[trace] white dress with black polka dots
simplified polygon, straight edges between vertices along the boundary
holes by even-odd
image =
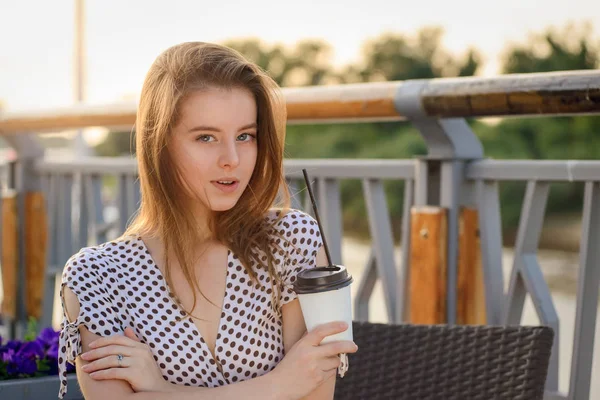
[[[170,291],[164,278],[139,237],[125,237],[99,246],[84,248],[69,259],[63,271],[61,291],[63,302],[63,318],[60,337],[59,368],[61,383],[59,399],[66,393],[66,362],[75,363],[75,359],[82,351],[78,327],[83,324],[88,330],[100,336],[121,335],[127,326],[131,326],[141,340],[149,345],[164,378],[171,383],[207,387],[216,387],[258,377],[272,370],[284,356],[281,314],[276,312],[271,300],[270,280],[266,269],[253,267],[262,285],[254,285],[236,255],[229,250],[225,297],[213,356],[190,316],[186,316]],[[298,210],[292,210],[273,225],[273,234],[277,230],[287,241],[273,237],[284,249],[275,254],[274,263],[283,283],[279,290],[281,306],[297,298],[292,285],[300,271],[316,266],[316,253],[322,244],[318,226],[312,217]],[[80,304],[80,313],[72,323],[67,319],[62,295],[64,286],[68,286],[77,296]],[[272,224],[279,215],[279,211],[270,211],[266,218]]]

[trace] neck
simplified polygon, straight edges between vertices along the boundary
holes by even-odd
[[[214,232],[211,231],[211,221],[213,217],[212,211],[208,209],[205,205],[198,201],[194,201],[189,203],[188,210],[190,211],[191,217],[195,223],[194,226],[198,235],[197,238],[200,244],[204,242],[214,240]]]

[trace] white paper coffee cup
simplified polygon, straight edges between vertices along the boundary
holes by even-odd
[[[297,277],[294,287],[299,299],[307,330],[310,331],[319,325],[331,322],[344,321],[349,327],[343,332],[325,337],[320,344],[344,340],[353,340],[351,286],[353,279],[344,266],[334,265],[326,267],[319,267],[301,272]]]

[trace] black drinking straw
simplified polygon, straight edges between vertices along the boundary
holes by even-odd
[[[311,187],[306,169],[302,169],[308,191],[311,199],[312,205],[321,235],[327,258],[329,265],[329,267],[333,267],[329,250],[323,230],[316,203]]]

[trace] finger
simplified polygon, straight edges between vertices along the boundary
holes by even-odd
[[[102,358],[90,363],[83,366],[82,369],[84,372],[91,373],[100,370],[104,370],[112,368],[125,368],[130,367],[130,361],[134,359],[131,357],[124,357],[122,360],[120,366],[117,356],[112,355],[107,357]]]
[[[324,338],[328,336],[346,331],[348,327],[347,323],[337,321],[339,322],[332,322],[320,325],[315,328],[306,336],[306,340],[314,346],[318,346]]]
[[[97,348],[110,345],[118,345],[135,347],[137,344],[137,342],[128,337],[121,335],[115,335],[107,337],[103,337],[94,341],[92,341],[89,345],[90,348]]]
[[[122,354],[124,356],[131,356],[133,351],[131,347],[128,346],[112,345],[107,346],[91,350],[81,355],[82,360],[91,361],[95,360],[112,355]]]
[[[352,341],[338,341],[334,342],[328,343],[318,346],[318,354],[322,357],[326,357],[338,355],[342,353],[351,354],[349,353],[354,353],[358,350],[358,346]]]
[[[128,380],[129,377],[130,379],[131,369],[127,368],[109,368],[111,369],[102,370],[91,373],[88,375],[95,380],[115,380],[113,379]]]
[[[341,362],[339,356],[331,356],[326,358],[321,361],[320,366],[323,371],[329,371],[333,369],[337,369],[340,366]]]
[[[127,337],[137,342],[141,342],[134,330],[130,327],[127,327],[124,332],[126,336]]]

